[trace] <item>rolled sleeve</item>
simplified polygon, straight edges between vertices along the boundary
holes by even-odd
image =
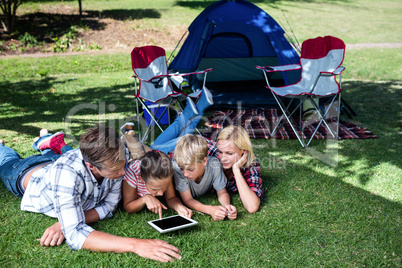
[[[258,167],[254,166],[250,168],[249,168],[248,172],[245,173],[249,173],[245,175],[246,181],[250,187],[250,188],[260,199],[263,197],[264,191],[262,187],[262,182],[260,170],[259,165]]]
[[[80,193],[84,192],[85,186],[82,179],[74,170],[63,165],[52,169],[50,174],[54,179],[52,185],[54,196],[53,201],[56,215],[61,225],[62,231],[70,248],[77,250],[81,248],[89,234],[93,231],[93,228],[85,224],[85,216]],[[74,178],[76,179],[69,179]]]

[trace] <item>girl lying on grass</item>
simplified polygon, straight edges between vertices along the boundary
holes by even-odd
[[[159,214],[159,218],[162,218],[162,209],[168,209],[165,205],[160,202],[157,196],[164,196],[168,207],[173,209],[179,214],[191,218],[192,216],[192,210],[184,206],[176,195],[174,190],[173,179],[174,170],[173,167],[172,162],[166,154],[157,150],[151,150],[144,155],[140,160],[135,160],[130,163],[126,169],[126,173],[123,179],[123,197],[124,209],[129,213],[135,213],[140,211],[145,207],[155,213]]]

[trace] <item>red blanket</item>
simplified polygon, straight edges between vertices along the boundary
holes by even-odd
[[[229,110],[217,111],[212,115],[208,117],[208,122],[205,124],[208,128],[204,131],[203,135],[215,140],[220,130],[226,126],[231,125],[241,125],[246,129],[250,137],[256,139],[269,139],[270,134],[279,118],[282,114],[280,110],[272,109],[243,109],[239,110]],[[340,121],[339,124],[339,139],[357,139],[378,138],[373,133],[350,122]],[[287,121],[282,128],[277,131],[275,138],[278,139],[296,139],[296,136]],[[327,136],[332,138],[325,125],[321,124],[314,138],[317,139],[325,139]],[[313,133],[317,123],[316,123],[303,129],[302,137],[306,139],[310,138]]]

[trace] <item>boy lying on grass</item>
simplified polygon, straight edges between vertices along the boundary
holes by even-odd
[[[211,215],[214,220],[222,220],[227,216],[231,221],[237,218],[237,208],[230,204],[230,197],[226,189],[226,185],[227,181],[220,162],[216,157],[207,156],[208,151],[208,147],[207,143],[203,137],[198,135],[188,134],[183,136],[178,141],[174,153],[174,161],[173,166],[175,170],[174,178],[176,190],[178,190],[185,205],[200,212]],[[194,199],[209,192],[213,188],[217,193],[218,199],[222,206],[216,206],[206,205]]]

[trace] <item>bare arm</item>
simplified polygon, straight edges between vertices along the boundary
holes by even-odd
[[[225,187],[224,189],[223,189],[219,191],[217,191],[217,194],[219,202],[223,205],[221,206],[227,207],[225,206],[230,205],[230,198],[228,193]]]
[[[40,240],[40,244],[43,246],[58,246],[62,244],[62,243],[65,239],[63,232],[62,234],[61,225],[59,221],[54,224],[45,230]],[[89,210],[84,212],[85,216],[85,223],[88,224],[96,222],[100,219],[98,214],[95,209],[91,209]]]
[[[240,170],[240,167],[244,165],[246,163],[247,159],[247,153],[244,153],[243,155],[232,167],[233,172],[240,197],[244,207],[250,213],[255,213],[259,208],[261,200],[260,199],[251,189],[247,183]]]
[[[141,239],[119,237],[109,234],[97,231],[93,231],[87,238],[84,243],[83,248],[94,251],[111,252],[121,253],[124,252],[132,252],[142,257],[143,257],[164,262],[173,261],[173,258],[181,259],[180,250],[164,241],[159,240]],[[52,246],[60,245],[64,240],[64,236],[61,230],[61,226],[59,222],[57,222],[46,230],[41,239],[41,245]],[[96,222],[99,216],[95,209],[90,210],[85,212],[86,224]]]
[[[88,250],[106,252],[113,252],[118,253],[131,252],[143,257],[163,262],[171,262],[174,258],[181,259],[180,250],[175,247],[164,241],[151,239],[140,239],[121,237],[116,236],[106,233],[98,231],[93,231],[87,238],[84,243],[83,248]]]
[[[188,207],[203,213],[208,214],[212,216],[214,220],[223,220],[227,214],[226,211],[227,211],[225,207],[221,206],[217,206],[205,205],[198,201],[193,198],[189,189],[183,192],[180,192],[183,202]]]
[[[179,215],[182,215],[187,217],[190,218],[192,217],[192,210],[183,205],[177,196],[176,196],[173,184],[170,184],[164,194],[166,202],[170,208],[174,209]]]
[[[145,206],[151,211],[155,213],[159,214],[159,218],[162,218],[162,209],[167,209],[157,198],[153,196],[148,194],[141,197],[137,197],[137,189],[132,187],[125,181],[123,181],[123,202],[126,212],[131,213],[135,213],[141,211]]]
[[[133,213],[141,211],[145,206],[145,202],[143,200],[139,200],[138,196],[137,195],[137,189],[133,187],[131,187],[124,179],[122,185],[123,201],[124,209],[125,209],[127,213]]]

